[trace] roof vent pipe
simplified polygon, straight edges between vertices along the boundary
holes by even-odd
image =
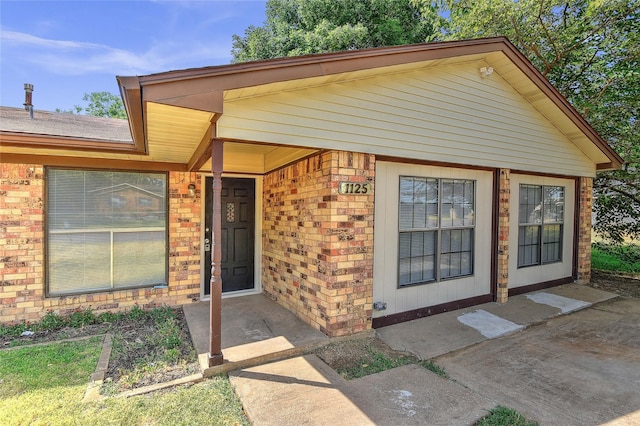
[[[34,88],[33,84],[26,83],[24,84],[25,96],[25,100],[24,104],[25,110],[29,111],[29,115],[30,119],[33,119],[33,114],[32,93],[34,89]]]

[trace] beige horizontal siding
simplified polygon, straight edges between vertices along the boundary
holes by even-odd
[[[225,103],[224,113],[218,122],[218,137],[260,141],[316,148],[327,148],[491,167],[501,167],[547,173],[592,176],[596,167],[577,147],[501,78],[497,69],[489,78],[482,78],[478,70],[481,63],[473,63],[412,71],[260,96],[233,100]]]
[[[374,264],[373,301],[387,303],[387,310],[373,312],[374,317],[399,313],[467,298],[489,294],[491,290],[491,232],[492,210],[492,173],[486,171],[393,163],[378,161],[376,165],[375,190]],[[476,181],[476,192],[474,242],[474,273],[470,276],[408,287],[398,288],[398,234],[399,182],[400,176],[418,176],[435,178],[470,179]]]

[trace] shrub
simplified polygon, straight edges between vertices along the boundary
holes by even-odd
[[[68,319],[70,327],[79,328],[86,326],[98,323],[98,320],[94,313],[91,309],[87,308],[88,309],[79,308],[70,315]]]
[[[132,307],[132,309],[126,313],[127,317],[134,320],[141,320],[147,317],[148,315],[147,311],[143,310],[137,303]]]
[[[175,311],[170,307],[166,305],[162,305],[153,309],[149,311],[149,315],[153,318],[156,323],[160,323],[166,321],[170,319],[175,319],[176,315]]]
[[[37,324],[37,328],[41,330],[51,330],[49,331],[57,330],[63,328],[68,325],[68,320],[51,310],[48,310],[42,320]]]

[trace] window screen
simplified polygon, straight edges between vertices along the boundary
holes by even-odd
[[[48,294],[55,295],[165,284],[167,280],[167,176],[162,173],[148,173],[47,169],[47,272]]]

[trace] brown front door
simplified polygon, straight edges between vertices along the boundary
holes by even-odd
[[[242,290],[249,290],[254,288],[254,249],[255,233],[254,229],[255,219],[255,180],[247,178],[222,178],[221,204],[222,234],[222,262],[221,269],[222,289],[223,293]],[[205,194],[205,268],[204,295],[210,295],[211,266],[211,244],[212,214],[212,177],[206,177]]]

